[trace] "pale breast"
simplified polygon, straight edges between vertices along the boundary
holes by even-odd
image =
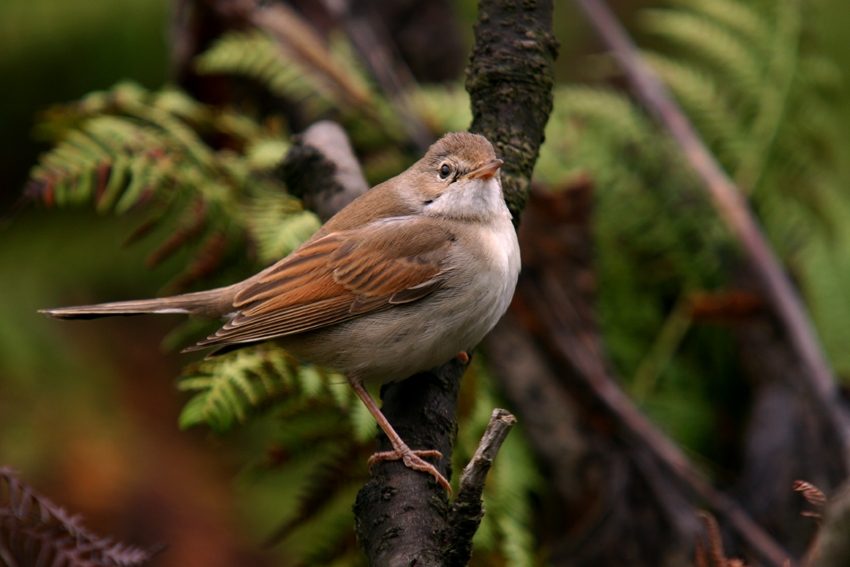
[[[458,236],[457,254],[452,258],[445,285],[433,294],[413,303],[400,305],[321,330],[281,339],[281,343],[299,358],[338,369],[349,375],[356,375],[366,382],[383,383],[404,378],[447,362],[463,350],[470,350],[479,343],[505,312],[512,298],[520,267],[519,250],[515,232],[506,213],[505,218],[491,223],[477,231],[461,231]]]

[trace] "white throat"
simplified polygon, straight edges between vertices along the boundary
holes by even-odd
[[[485,221],[498,217],[511,217],[503,199],[501,187],[498,179],[494,177],[489,179],[462,179],[452,184],[448,190],[430,204],[426,205],[423,212],[427,215],[448,218]]]

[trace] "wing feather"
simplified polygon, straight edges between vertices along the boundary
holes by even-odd
[[[431,218],[398,217],[373,223],[361,228],[334,232],[307,242],[289,256],[259,275],[257,279],[236,294],[233,304],[238,310],[235,316],[217,332],[197,345],[204,346],[248,343],[315,330],[380,310],[422,299],[442,286],[447,268],[446,260],[455,239],[453,233],[441,223]]]

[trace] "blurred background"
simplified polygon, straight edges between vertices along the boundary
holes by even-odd
[[[47,320],[35,312],[40,308],[155,295],[173,277],[187,257],[179,254],[153,269],[146,269],[144,259],[156,246],[146,240],[125,248],[122,244],[142,218],[138,212],[122,216],[98,215],[88,207],[53,209],[30,205],[0,227],[0,463],[18,468],[22,477],[56,502],[83,515],[90,529],[142,547],[166,541],[169,548],[154,564],[163,566],[288,565],[285,554],[261,551],[259,544],[274,524],[274,509],[263,498],[281,487],[248,488],[240,473],[252,442],[249,428],[219,439],[203,427],[180,432],[176,421],[188,397],[174,387],[187,357],[164,351],[159,345],[180,318],[159,317],[106,320],[88,324]],[[23,191],[31,167],[49,146],[34,130],[38,114],[52,104],[69,102],[128,78],[153,91],[172,80],[171,48],[174,5],[165,0],[0,0],[0,214],[11,209]],[[850,7],[842,0],[805,2],[806,39],[830,65],[837,85],[831,94],[830,117],[837,136],[830,147],[831,187],[838,188],[806,223],[825,226],[801,243],[778,227],[770,234],[804,292],[832,363],[842,381],[850,378],[850,205],[839,197],[850,185],[850,103],[843,77],[850,77]],[[647,397],[645,382],[637,386],[647,412],[721,480],[743,464],[730,448],[741,440],[747,390],[732,378],[708,385],[662,388]],[[378,9],[413,73],[420,82],[460,82],[472,41],[475,1],[397,0]],[[569,1],[558,1],[555,13],[555,32],[561,44],[555,79],[561,83],[622,86],[591,29]],[[652,340],[636,347],[614,328],[620,322],[612,269],[601,278],[602,324],[619,372],[634,376]],[[668,5],[661,2],[614,0],[610,4],[643,46],[658,47],[664,41],[646,30],[647,10]],[[691,359],[681,368],[672,368],[672,385],[693,364],[714,370],[732,365],[725,332],[714,329],[690,341],[719,341],[714,361]],[[291,3],[320,29],[330,28],[328,16],[308,0]],[[557,184],[557,164],[541,162],[541,183]],[[672,313],[679,290],[668,292],[662,311]],[[717,414],[728,411],[727,431],[719,431]],[[649,326],[659,334],[665,320],[656,320]],[[664,385],[665,369],[652,379]]]

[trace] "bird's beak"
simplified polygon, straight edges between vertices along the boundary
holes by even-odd
[[[504,164],[503,160],[497,158],[488,162],[467,174],[467,177],[471,179],[490,179],[496,175],[499,169]]]

